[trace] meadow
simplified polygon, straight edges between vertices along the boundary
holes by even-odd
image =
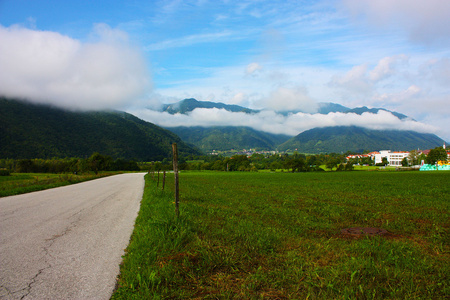
[[[174,216],[173,175],[168,175],[165,191],[150,174],[146,176],[146,188],[133,234],[121,267],[121,273],[113,299],[442,299],[450,297],[450,239],[449,235],[450,219],[450,172],[377,172],[356,171],[352,172],[286,173],[212,172],[180,172],[180,218]],[[341,234],[341,230],[350,227],[374,227],[388,230],[387,235],[354,237]]]
[[[78,175],[65,173],[66,174],[42,173],[13,173],[7,176],[0,176],[0,197],[15,195],[52,188],[85,181],[120,173],[118,172],[110,172],[104,171],[97,174],[91,173],[86,173]]]

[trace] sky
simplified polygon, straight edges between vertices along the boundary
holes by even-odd
[[[73,0],[0,0],[0,95],[76,110],[120,109],[161,126],[195,126],[230,125],[248,126],[269,132],[295,135],[314,127],[354,125],[375,129],[396,129],[433,133],[450,142],[450,0],[322,0],[314,1],[218,0],[172,1],[110,0],[87,1]],[[177,102],[185,98],[234,104],[263,110],[253,116],[219,110],[198,109],[187,115],[171,115],[157,111],[161,104]],[[333,102],[349,107],[380,107],[408,115],[410,119],[400,120],[389,113],[350,115],[340,113],[316,114],[319,102]],[[287,115],[277,114],[283,110],[294,110],[303,112]]]

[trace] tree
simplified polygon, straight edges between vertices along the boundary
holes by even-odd
[[[370,158],[372,157],[363,157],[361,160],[361,164],[366,165],[370,165],[371,167],[374,163],[374,161]]]
[[[447,161],[448,158],[446,150],[442,147],[436,147],[429,152],[425,160],[426,163],[429,164],[434,165],[438,162],[436,161]]]
[[[312,156],[309,156],[307,160],[307,164],[311,167],[316,166],[318,162],[318,160],[316,156],[314,155],[310,155]]]
[[[331,171],[334,167],[338,168],[337,167],[339,163],[339,160],[335,158],[329,158],[329,159],[326,163],[326,168],[330,169]]]
[[[388,159],[386,158],[388,157],[383,157],[382,159],[382,163],[380,163],[384,166],[388,165],[389,163]]]
[[[353,171],[353,164],[351,161],[346,164],[345,165],[345,171]]]
[[[417,150],[414,150],[410,151],[410,152],[408,156],[408,160],[411,165],[418,165],[420,163],[419,158],[419,152]]]
[[[295,172],[296,169],[297,171],[300,172],[306,171],[306,161],[302,158],[296,158],[298,159],[294,159],[292,165],[292,172]]]
[[[112,163],[112,159],[111,157],[102,155],[97,152],[96,152],[91,155],[88,160],[88,164],[91,170],[95,172],[96,175],[99,171],[107,170],[110,167]]]
[[[404,157],[401,162],[401,163],[403,167],[407,167],[408,165],[408,159],[405,157]]]

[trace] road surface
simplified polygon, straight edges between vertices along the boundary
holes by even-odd
[[[143,173],[130,173],[103,178],[63,187],[16,196],[0,198],[0,299],[109,299],[114,289],[122,256],[129,242],[142,197],[144,185]]]

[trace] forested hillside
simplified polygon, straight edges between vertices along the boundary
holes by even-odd
[[[103,112],[79,112],[67,111],[47,106],[31,104],[24,102],[4,98],[0,98],[0,158],[40,158],[63,157],[89,157],[94,151],[117,158],[130,159],[141,161],[159,160],[171,157],[172,143],[177,143],[180,155],[199,154],[199,151],[187,145],[174,133],[124,112],[115,111]]]
[[[271,134],[266,132],[258,131],[248,127],[239,127],[224,126],[220,127],[174,127],[168,129],[175,133],[186,142],[194,145],[204,151],[208,152],[214,150],[223,151],[233,149],[252,149],[256,148],[262,150],[274,150],[279,144],[288,140],[291,136],[276,134]]]
[[[411,131],[389,130],[372,130],[364,128],[352,126],[339,126],[335,127],[315,128],[304,132],[292,138],[278,147],[280,151],[293,150],[303,153],[332,153],[330,152],[343,153],[348,151],[357,152],[362,152],[365,150],[376,151],[385,149],[395,151],[399,150],[408,151],[416,149],[431,149],[442,145],[444,141],[435,135],[426,133],[420,133]]]

